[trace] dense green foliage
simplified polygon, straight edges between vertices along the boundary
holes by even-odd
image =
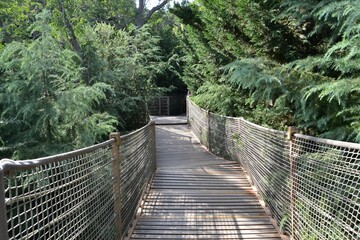
[[[79,0],[7,0],[0,3],[0,148],[1,156],[20,158],[39,156],[88,145],[106,138],[109,131],[116,130],[127,131],[145,124],[147,115],[146,104],[150,98],[166,91],[172,94],[182,94],[187,91],[184,81],[198,104],[212,111],[231,116],[242,116],[251,121],[274,128],[283,129],[290,125],[300,127],[304,133],[336,139],[360,142],[360,1],[350,0],[307,0],[303,1],[285,0],[238,0],[197,0],[175,5],[170,12],[163,10],[151,11],[142,5],[142,0],[101,1]]]
[[[111,1],[66,0],[38,1],[28,1],[8,0],[0,5],[0,113],[0,158],[7,157],[18,159],[30,158],[52,154],[90,145],[108,138],[110,131],[129,131],[144,125],[148,121],[147,106],[149,99],[162,93],[165,89],[155,85],[155,81],[168,71],[170,60],[173,54],[169,51],[166,55],[161,48],[160,38],[154,35],[161,35],[161,31],[154,31],[155,22],[135,28],[135,14],[137,10],[135,0]]]
[[[152,21],[152,31],[155,35],[159,36],[159,46],[160,46],[162,55],[168,60],[168,67],[160,74],[159,74],[155,80],[157,86],[165,88],[167,95],[182,95],[187,93],[187,87],[185,83],[181,80],[179,75],[181,74],[182,70],[179,60],[181,53],[179,46],[179,40],[175,32],[173,31],[175,23],[175,16],[168,12],[169,11],[159,11],[153,16]]]
[[[75,146],[92,143],[97,136],[104,134],[113,129],[112,125],[116,122],[116,118],[96,110],[91,107],[106,98],[105,91],[110,90],[110,86],[100,82],[89,87],[81,83],[81,70],[78,57],[74,52],[61,48],[54,38],[50,34],[51,30],[46,21],[48,17],[48,11],[38,15],[39,19],[32,27],[32,32],[37,31],[40,36],[30,43],[13,42],[5,47],[1,55],[3,73],[1,85],[2,119],[1,126],[2,138],[7,141],[7,146],[13,146],[18,149],[22,148],[31,153],[51,151],[51,149],[63,149],[58,144],[74,142]],[[99,128],[93,127],[101,123]]]
[[[177,30],[182,46],[183,79],[189,87],[195,101],[203,107],[225,115],[242,116],[250,120],[273,128],[282,129],[291,124],[301,128],[303,132],[329,138],[360,142],[360,63],[359,47],[360,41],[360,8],[359,1],[349,0],[338,1],[324,0],[307,0],[303,1],[285,0],[266,1],[262,0],[241,0],[237,1],[217,0],[211,1],[200,0],[187,4],[177,5],[172,11],[179,19],[180,23]]]

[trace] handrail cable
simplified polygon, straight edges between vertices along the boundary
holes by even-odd
[[[0,239],[123,239],[132,228],[132,224],[140,204],[156,169],[155,123],[151,122],[145,126],[131,133],[121,136],[117,133],[111,134],[109,140],[102,143],[78,150],[53,156],[29,160],[17,161],[6,159],[0,160]],[[288,132],[270,129],[255,124],[241,118],[223,116],[204,110],[188,99],[188,121],[195,136],[215,155],[239,162],[245,170],[283,232],[295,239],[356,239],[360,234],[359,218],[360,214],[360,144],[318,138],[301,134],[291,127]]]
[[[337,141],[313,137],[297,133],[290,128],[288,133],[263,127],[240,118],[228,117],[215,114],[200,108],[188,98],[188,120],[194,133],[207,148],[216,155],[231,160],[237,161],[244,167],[260,195],[283,231],[290,235],[294,239],[357,239],[360,234],[360,144]]]
[[[109,140],[86,148],[52,156],[29,160],[17,161],[6,159],[0,160],[0,239],[123,239],[126,235],[136,214],[139,203],[156,168],[155,143],[155,122],[150,122],[145,126],[128,134],[122,136],[118,133],[111,134]]]

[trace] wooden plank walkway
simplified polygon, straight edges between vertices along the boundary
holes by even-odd
[[[181,115],[179,116],[150,116],[151,120],[155,121],[156,125],[177,125],[188,124],[186,115]]]
[[[272,240],[281,239],[256,197],[241,167],[237,163],[224,160],[213,155],[204,149],[199,143],[195,141],[186,125],[174,125],[170,126],[157,126],[157,170],[149,193],[142,210],[140,218],[130,239],[252,239]]]

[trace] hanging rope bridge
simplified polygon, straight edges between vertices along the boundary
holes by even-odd
[[[140,129],[127,135],[111,134],[108,141],[83,149],[54,156],[31,160],[17,161],[5,159],[0,161],[0,239],[182,239],[277,239],[290,237],[294,239],[357,239],[360,234],[360,144],[349,143],[316,138],[299,134],[294,131],[285,132],[264,128],[240,118],[232,118],[209,113],[188,100],[188,121],[195,138],[186,125],[157,126],[152,122]],[[206,148],[198,143],[197,138]]]

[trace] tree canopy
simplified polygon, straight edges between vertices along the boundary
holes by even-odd
[[[21,159],[47,155],[86,146],[105,139],[112,130],[127,131],[143,126],[147,121],[147,103],[149,99],[160,94],[166,89],[155,85],[155,79],[162,74],[168,72],[170,53],[166,56],[160,47],[160,38],[155,34],[149,17],[162,8],[167,1],[153,9],[148,10],[141,0],[137,5],[135,0],[107,1],[69,0],[30,1],[7,0],[0,3],[0,120],[0,158],[5,157]],[[143,18],[141,25],[136,21]],[[141,12],[141,17],[136,15]]]
[[[147,102],[153,97],[163,93],[182,94],[189,90],[194,101],[201,106],[217,113],[234,116],[242,116],[249,120],[262,125],[282,130],[291,125],[299,127],[303,133],[335,139],[360,142],[360,2],[355,0],[303,0],[237,0],[198,0],[178,2],[165,9],[169,0],[157,1],[158,5],[148,8],[145,0],[5,0],[0,3],[0,157],[25,158],[47,155],[88,145],[106,138],[108,133],[113,130],[128,131],[143,125],[147,120]]]
[[[198,0],[188,4],[178,4],[171,10],[179,19],[177,30],[181,42],[183,71],[182,79],[188,86],[195,101],[203,107],[222,114],[244,117],[259,124],[279,129],[292,125],[299,127],[306,133],[328,138],[360,142],[360,103],[359,52],[360,20],[359,1],[349,0],[336,1],[324,0],[307,0],[303,1],[281,0],[270,1],[260,0],[251,1],[247,0],[232,1],[222,0],[207,1]]]

